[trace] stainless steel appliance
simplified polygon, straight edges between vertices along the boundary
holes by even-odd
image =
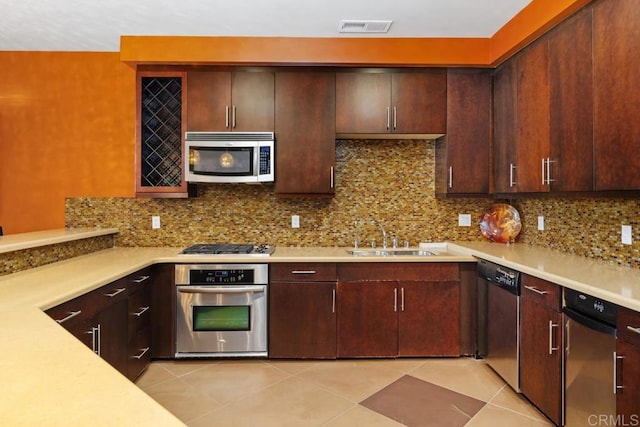
[[[182,264],[175,266],[176,300],[176,358],[195,357],[250,357],[267,356],[267,308],[268,264]]]
[[[249,183],[274,182],[275,147],[274,132],[186,132],[185,137],[186,150],[185,163],[185,178],[187,182],[230,183]]]
[[[244,255],[252,257],[267,257],[271,255],[275,252],[275,246],[266,244],[255,245],[251,243],[234,244],[205,243],[207,244],[196,244],[184,249],[180,255],[208,255],[225,256]]]
[[[520,273],[485,260],[479,260],[477,265],[478,279],[478,356],[484,358],[487,364],[495,371],[516,391],[520,392],[519,379],[519,337],[520,315]]]
[[[616,420],[616,393],[617,389],[616,372],[616,331],[617,309],[616,305],[570,289],[565,289],[565,306],[563,310],[565,328],[565,411],[564,424],[569,427],[577,426],[598,425],[602,419]]]

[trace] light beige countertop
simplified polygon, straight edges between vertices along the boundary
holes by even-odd
[[[0,418],[4,425],[182,425],[177,419],[47,316],[42,311],[155,263],[206,262],[226,263],[251,262],[473,262],[477,256],[556,283],[591,294],[640,312],[640,271],[524,245],[504,245],[492,243],[461,242],[448,244],[443,255],[426,257],[402,256],[376,257],[357,257],[347,254],[347,248],[302,248],[278,247],[270,258],[242,256],[179,256],[180,248],[113,248],[9,275],[0,277],[0,340],[3,350],[0,356],[0,369],[4,391],[0,404]]]
[[[26,249],[56,244],[88,238],[118,233],[119,230],[115,228],[107,228],[105,229],[59,229],[0,236],[0,253],[11,252]]]

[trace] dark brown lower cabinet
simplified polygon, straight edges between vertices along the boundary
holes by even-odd
[[[616,382],[617,386],[616,400],[617,412],[620,425],[632,426],[640,424],[640,313],[621,308],[618,313],[618,321],[617,328],[618,338],[616,343],[617,369],[617,374]]]
[[[336,318],[334,297],[335,287],[335,282],[271,282],[269,289],[270,300],[269,353],[270,358],[299,358],[336,359]]]
[[[175,316],[176,306],[175,283],[174,275],[175,269],[173,264],[155,264],[152,271],[154,279],[151,291],[151,305],[153,309],[151,313],[151,357],[155,359],[170,359],[175,357]]]
[[[336,263],[275,263],[270,266],[271,282],[269,286],[269,358],[321,359],[336,359]]]
[[[459,266],[454,263],[375,263],[339,264],[337,297],[338,317],[338,357],[386,357],[409,356],[460,356],[460,321],[459,315],[460,297]]]
[[[100,310],[95,320],[98,328],[98,353],[101,357],[125,376],[128,374],[128,338],[126,332],[128,328],[128,303],[127,299],[121,299]]]
[[[534,404],[552,421],[557,425],[561,425],[562,391],[562,315],[560,311],[560,289],[557,285],[523,274],[522,283],[520,348],[520,382],[521,392]]]

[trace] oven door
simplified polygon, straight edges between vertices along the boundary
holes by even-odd
[[[267,356],[267,285],[226,286],[176,286],[177,299],[176,324],[176,357],[244,357]]]

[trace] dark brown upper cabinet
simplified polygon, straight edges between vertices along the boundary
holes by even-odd
[[[275,120],[276,134],[276,169],[275,192],[280,197],[305,195],[318,196],[333,196],[335,188],[335,72],[288,71],[276,72]]]
[[[189,71],[187,77],[188,82],[187,109],[187,131],[202,131],[265,132],[274,131],[274,73],[269,71]]]
[[[610,0],[597,2],[593,6],[594,112],[594,134],[595,190],[640,190],[640,80],[637,75],[640,64],[640,58],[637,53],[640,37],[638,22],[640,22],[640,3],[636,0]]]
[[[484,70],[465,70],[449,69],[447,77],[447,135],[436,142],[436,195],[441,196],[458,195],[462,196],[477,195],[488,195],[490,190],[490,170],[491,158],[490,153],[491,131],[492,75]]]
[[[414,72],[341,72],[336,74],[336,133],[341,134],[444,134],[446,129],[446,69],[434,69]]]

